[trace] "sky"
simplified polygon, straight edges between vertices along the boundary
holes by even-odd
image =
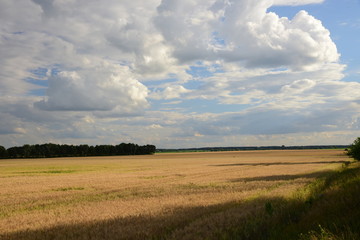
[[[178,148],[226,146],[312,145],[351,144],[360,134],[360,0],[131,0],[0,0],[0,145],[7,147],[44,143],[100,145],[126,142],[155,145],[159,148]]]

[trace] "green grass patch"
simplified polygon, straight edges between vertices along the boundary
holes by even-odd
[[[227,188],[228,188],[229,185],[223,184],[212,183],[204,184],[198,184],[190,182],[191,183],[183,184],[179,184],[178,187],[179,190],[199,191],[200,190],[207,190],[211,191],[216,190],[223,190]]]
[[[65,174],[80,173],[103,172],[103,171],[110,172],[122,173],[131,172],[142,171],[143,169],[132,168],[114,165],[114,166],[110,164],[108,165],[66,165],[52,166],[48,166],[44,164],[44,166],[31,166],[3,167],[0,174],[0,178],[18,177],[25,176],[37,176],[56,175]]]
[[[46,170],[42,171],[29,171],[17,172],[14,173],[18,174],[30,174],[28,175],[36,174],[34,175],[39,174],[54,174],[71,173],[76,172],[76,170]]]
[[[64,188],[57,188],[52,191],[74,191],[83,190],[86,188],[80,187],[68,187]]]
[[[141,179],[153,180],[165,178],[168,176],[164,176],[160,175],[158,176],[148,176],[138,177]]]
[[[360,239],[360,200],[359,196],[360,190],[360,163],[353,163],[347,166],[344,166],[339,170],[318,179],[299,191],[292,197],[288,199],[278,198],[269,199],[261,198],[252,200],[253,204],[264,207],[258,209],[236,226],[227,227],[218,232],[219,239],[288,239],[314,240],[317,239],[321,240]]]

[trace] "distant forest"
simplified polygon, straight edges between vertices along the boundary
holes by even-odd
[[[236,147],[214,147],[192,148],[170,149],[157,149],[157,152],[202,152],[209,151],[213,152],[220,151],[243,151],[264,150],[286,150],[284,149],[291,150],[312,149],[345,149],[349,147],[349,145],[319,145],[297,146],[287,146],[281,145],[283,146],[258,146]]]
[[[83,145],[72,145],[47,143],[45,144],[27,145],[12,147],[7,149],[0,145],[0,158],[42,158],[65,157],[74,157],[97,156],[104,156],[127,155],[137,155],[154,154],[157,148],[153,145],[148,145],[140,146],[136,144],[130,143],[122,143],[118,145],[102,145],[90,146],[85,144]]]

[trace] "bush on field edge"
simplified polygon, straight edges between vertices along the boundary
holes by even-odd
[[[347,153],[349,156],[354,158],[355,160],[360,161],[360,137],[358,137],[349,148]]]

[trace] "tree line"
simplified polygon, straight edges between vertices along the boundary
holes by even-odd
[[[74,145],[46,143],[47,144],[41,144],[31,145],[27,144],[22,146],[11,147],[7,149],[0,145],[0,158],[42,158],[65,157],[74,157],[97,156],[104,156],[127,155],[137,155],[154,154],[157,148],[153,145],[146,145],[140,146],[136,144],[132,143],[122,143],[118,145],[102,145],[90,146],[85,144],[81,145]]]
[[[349,147],[349,145],[317,145],[295,146],[287,146],[284,145],[280,146],[256,146],[234,147],[211,147],[195,148],[191,148],[169,149],[158,149],[155,151],[160,152],[203,152],[230,151],[240,151],[267,150],[293,150],[314,149],[339,149],[344,148],[344,149]]]

